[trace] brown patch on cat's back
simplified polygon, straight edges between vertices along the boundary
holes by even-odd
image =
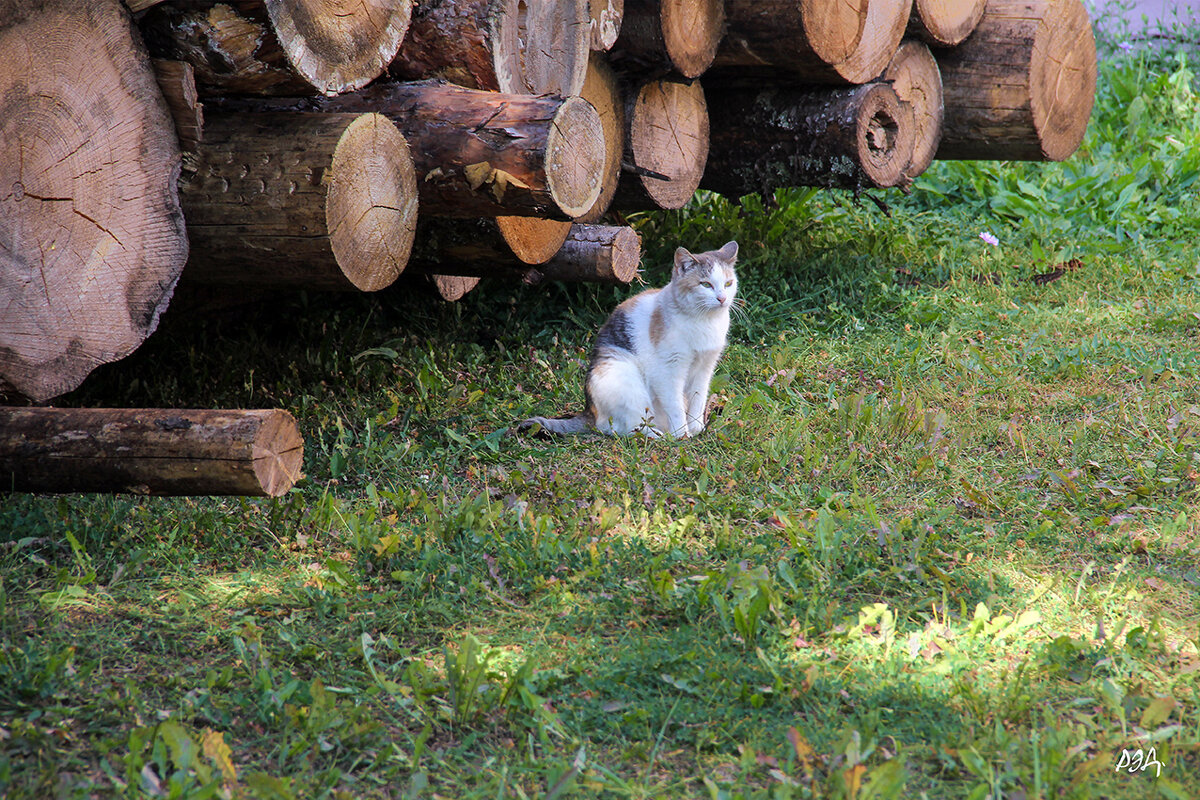
[[[651,315],[649,327],[649,336],[652,342],[655,346],[659,345],[665,333],[666,324],[664,315],[660,305],[656,305]]]

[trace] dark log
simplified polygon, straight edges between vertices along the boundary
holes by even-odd
[[[375,291],[391,284],[406,266],[412,244],[417,216],[416,178],[405,139],[387,118],[378,114],[335,114],[280,112],[261,114],[213,113],[208,121],[205,140],[197,154],[194,173],[186,173],[180,187],[193,251],[184,277],[187,281],[300,287],[319,289]]]
[[[315,110],[340,113],[377,111],[391,118],[409,142],[418,177],[422,215],[468,217],[507,215],[549,217],[566,220],[588,211],[599,196],[605,152],[603,125],[593,106],[578,97],[533,96],[471,90],[436,80],[406,84],[379,83],[367,89],[331,98],[292,100],[224,100],[220,107],[241,110]]]
[[[436,224],[422,227],[423,240],[410,267],[414,272],[475,277],[496,277],[533,284],[545,280],[571,282],[630,283],[636,276],[641,256],[640,238],[631,227],[574,224],[566,241],[558,252],[545,263],[535,266],[523,262],[511,253],[502,239],[491,234],[484,224],[466,228]]]
[[[127,11],[117,0],[50,0],[40,3],[0,0],[0,52],[5,55],[0,74],[0,394],[11,393],[42,401],[75,389],[96,366],[128,356],[154,330],[187,258],[187,242],[177,191],[180,162],[178,139],[147,56]]]
[[[923,173],[932,162],[941,140],[944,112],[941,77],[935,58],[926,44],[917,40],[908,40],[901,45],[880,79],[889,82],[901,100],[910,105],[913,115],[914,144],[912,158],[903,172],[908,179]]]
[[[450,2],[418,2],[408,37],[390,67],[391,74],[403,80],[439,78],[470,88],[518,94],[577,94],[584,80],[590,41],[588,0],[540,0],[536,3],[514,0],[454,0]]]
[[[157,81],[173,120],[179,138],[181,149],[193,152],[203,137],[203,105],[199,101],[192,66],[186,62],[156,59],[152,63]]]
[[[986,4],[986,0],[914,0],[912,13],[908,26],[908,34],[920,38],[932,47],[953,47],[964,41],[973,31],[982,17]]]
[[[686,78],[696,78],[705,72],[713,62],[724,32],[725,22],[725,5],[723,0],[625,0],[624,15],[619,36],[610,51],[625,70],[662,78],[672,71]]]
[[[753,93],[727,89],[710,91],[709,106],[713,113],[713,135],[708,164],[701,186],[734,198],[753,193],[769,194],[778,187],[811,186],[853,189],[902,185],[905,170],[911,159],[914,138],[912,112],[887,84],[877,83],[840,89],[811,90],[776,87]]]
[[[300,478],[304,443],[293,415],[283,410],[72,409],[32,408],[0,408],[0,491],[129,493],[159,495],[223,495],[280,496]]]
[[[192,63],[203,94],[241,93],[271,95],[308,94],[335,94],[360,88],[381,74],[396,54],[409,26],[413,0],[361,0],[352,4],[325,0],[176,0],[149,10],[140,22],[154,56]]]
[[[1071,155],[1082,141],[1093,106],[1097,75],[1096,48],[1087,12],[1079,0],[989,0],[983,17],[972,35],[958,47],[936,53],[942,74],[946,112],[943,137],[936,157],[940,159],[1063,160]]]
[[[646,83],[627,94],[625,111],[626,131],[623,172],[612,206],[621,210],[678,209],[687,203],[700,183],[709,153],[710,119],[705,93],[698,81],[659,80]]]

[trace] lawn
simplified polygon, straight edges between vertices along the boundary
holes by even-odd
[[[505,797],[920,798],[1200,797],[1200,97],[1188,58],[1169,49],[1122,51],[1105,39],[1098,106],[1082,151],[1065,164],[936,163],[907,196],[885,194],[889,214],[844,194],[791,190],[740,205],[702,194],[683,212],[640,215],[648,285],[666,280],[671,250],[740,241],[743,308],[716,376],[710,427],[696,440],[531,439],[504,434],[515,419],[576,409],[592,333],[630,288],[485,284],[459,304],[439,304],[410,283],[374,296],[284,295],[235,313],[171,317],[134,357],[102,369],[63,405],[289,408],[306,435],[305,479],[280,500],[15,495],[0,501],[0,793],[6,797],[493,798]]]

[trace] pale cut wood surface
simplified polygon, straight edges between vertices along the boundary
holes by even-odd
[[[922,41],[911,39],[902,43],[882,76],[882,80],[889,81],[900,99],[910,105],[913,113],[914,141],[912,157],[904,171],[905,177],[912,178],[924,172],[932,163],[941,140],[944,116],[941,76],[935,59],[928,46]]]
[[[661,77],[672,71],[686,78],[696,78],[703,74],[713,62],[725,30],[725,8],[723,0],[626,0],[620,34],[611,51],[624,69],[650,77]]]
[[[920,38],[930,45],[936,47],[950,47],[960,44],[971,34],[982,17],[986,4],[986,0],[914,0],[912,13],[908,27],[908,34]]]
[[[647,82],[630,93],[626,100],[626,150],[624,160],[625,170],[612,206],[624,210],[652,208],[677,209],[686,204],[697,188],[704,172],[709,150],[710,121],[704,90],[699,81],[661,80]]]
[[[779,71],[802,74],[825,75],[838,79],[833,67],[849,58],[861,41],[870,0],[849,0],[845,2],[828,2],[824,0],[726,0],[727,30],[715,62],[719,67]]]
[[[619,82],[603,53],[593,52],[589,64],[587,76],[580,96],[592,104],[600,118],[603,134],[605,152],[603,166],[600,171],[600,191],[592,207],[576,218],[578,222],[597,222],[608,211],[618,186],[624,154],[626,137],[624,99]]]

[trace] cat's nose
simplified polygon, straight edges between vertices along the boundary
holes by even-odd
[[[727,296],[723,294],[718,294],[716,298],[720,305],[724,305],[727,300]]]

